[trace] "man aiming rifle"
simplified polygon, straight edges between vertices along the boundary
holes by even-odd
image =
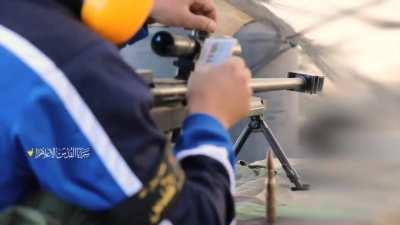
[[[233,57],[220,66],[213,67],[206,65],[193,72],[188,85],[188,109],[190,113],[183,125],[181,135],[172,156],[165,150],[166,140],[154,124],[149,113],[152,103],[152,97],[145,83],[120,57],[116,46],[125,43],[135,35],[149,17],[160,23],[211,32],[216,30],[216,8],[211,0],[142,0],[0,0],[0,106],[0,156],[0,224],[22,224],[27,221],[39,221],[37,212],[29,214],[30,210],[36,210],[52,224],[169,224],[214,225],[231,224],[234,219],[234,204],[231,191],[234,187],[233,165],[234,159],[230,138],[226,130],[248,113],[251,91],[249,87],[250,73],[241,59]]]

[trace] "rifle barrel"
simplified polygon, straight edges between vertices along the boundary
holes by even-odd
[[[273,91],[284,90],[297,89],[303,87],[305,84],[305,80],[301,78],[259,78],[257,79],[252,79],[250,85],[253,90],[253,92],[257,93],[258,92],[264,92]]]
[[[305,84],[305,80],[301,78],[255,78],[251,80],[250,85],[254,93],[263,92],[275,91],[280,90],[286,90],[302,88]],[[188,89],[185,84],[163,85],[157,85],[157,82],[156,85],[152,90],[152,94],[156,97],[161,97],[176,96],[185,95]]]

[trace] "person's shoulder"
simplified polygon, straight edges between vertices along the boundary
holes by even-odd
[[[78,17],[64,7],[52,0],[28,1],[20,0],[18,1],[0,1],[0,23],[17,33],[30,42],[55,62],[56,65],[60,66],[71,60],[75,56],[94,45],[98,45],[107,46],[106,42],[79,21]]]

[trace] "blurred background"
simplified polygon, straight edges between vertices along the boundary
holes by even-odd
[[[255,77],[285,77],[288,71],[302,71],[308,73],[324,75],[328,78],[323,93],[317,96],[310,96],[293,92],[272,92],[259,95],[267,101],[266,120],[280,141],[285,151],[305,181],[312,185],[312,190],[305,192],[292,192],[288,190],[289,182],[278,166],[278,224],[400,224],[400,219],[395,218],[400,211],[400,20],[399,12],[400,2],[396,0],[358,0],[344,1],[296,0],[216,0],[219,11],[219,33],[237,37],[243,48],[243,58],[252,70]],[[238,212],[240,224],[255,224],[263,217],[264,185],[263,173],[255,175],[244,168],[238,168]],[[136,68],[151,68],[158,77],[172,77],[176,70],[172,65],[173,59],[159,58],[151,53],[148,39],[120,51],[127,62]],[[269,147],[261,134],[254,134],[247,143],[239,156],[243,160],[261,165]],[[247,124],[245,119],[230,131],[234,140]],[[157,26],[151,28],[151,33],[163,29],[184,33],[181,29]]]

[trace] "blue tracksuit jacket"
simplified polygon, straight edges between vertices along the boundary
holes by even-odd
[[[150,185],[159,167],[164,152],[165,139],[151,119],[149,112],[152,105],[152,98],[147,86],[120,57],[117,48],[103,40],[82,24],[76,11],[79,0],[0,0],[0,211],[19,203],[32,193],[39,190],[51,192],[67,202],[94,212],[111,212],[117,208],[120,214],[135,215],[136,201],[129,201]],[[169,224],[214,225],[231,224],[234,219],[234,207],[231,193],[234,187],[232,146],[228,134],[218,121],[207,115],[197,114],[188,117],[184,123],[180,139],[175,148],[174,155],[186,178],[181,191],[174,202],[160,220],[163,225]],[[138,224],[131,220],[125,224]]]

